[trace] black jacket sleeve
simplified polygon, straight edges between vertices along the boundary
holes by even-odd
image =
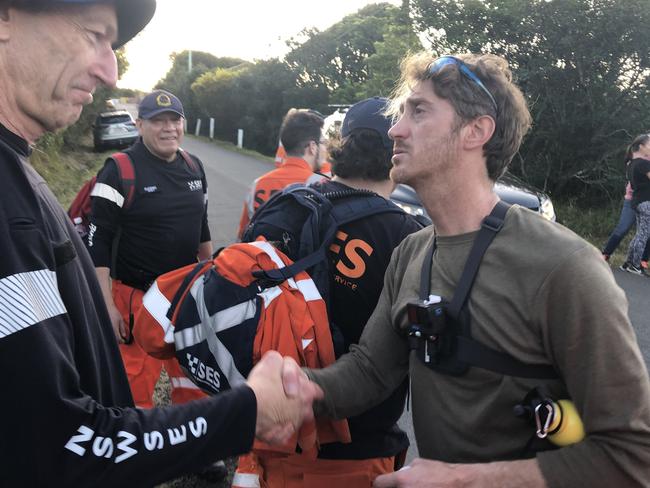
[[[90,254],[96,267],[111,267],[111,251],[114,238],[119,227],[124,196],[118,171],[115,161],[111,159],[107,159],[104,166],[98,175],[96,183],[91,194],[92,208],[91,221],[87,243]]]

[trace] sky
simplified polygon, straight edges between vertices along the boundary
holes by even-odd
[[[209,52],[217,56],[237,57],[252,61],[284,55],[288,50],[285,41],[295,36],[305,27],[316,27],[323,30],[366,5],[379,0],[209,0],[157,0],[157,12],[150,24],[133,40],[126,47],[126,54],[130,67],[117,86],[149,91],[166,73],[171,66],[169,55],[173,52],[180,52],[187,49]],[[385,0],[399,6],[400,0]]]

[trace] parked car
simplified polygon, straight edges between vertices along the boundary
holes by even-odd
[[[543,193],[534,189],[512,175],[506,174],[495,183],[495,190],[499,197],[504,201],[511,204],[517,204],[539,213],[546,218],[552,221],[556,221],[556,217],[553,205],[549,197]],[[391,200],[393,201],[408,213],[415,216],[419,220],[426,223],[430,223],[430,220],[419,200],[417,195],[411,187],[403,184],[399,184],[391,195]]]
[[[123,148],[129,146],[135,142],[139,136],[135,123],[131,115],[126,111],[112,111],[99,114],[93,125],[93,135],[94,147],[96,151],[101,151],[107,148]]]

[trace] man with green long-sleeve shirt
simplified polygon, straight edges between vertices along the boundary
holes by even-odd
[[[650,486],[650,383],[627,313],[627,302],[597,250],[569,230],[516,205],[508,208],[500,205],[492,187],[516,153],[531,121],[524,97],[512,81],[506,61],[491,55],[434,58],[423,52],[404,62],[401,83],[393,108],[398,120],[389,133],[394,142],[392,179],[413,186],[435,225],[408,237],[394,253],[386,274],[381,298],[357,346],[330,368],[308,373],[322,388],[326,397],[317,410],[335,417],[353,416],[379,402],[409,373],[414,426],[421,457],[399,472],[377,478],[374,487],[466,486],[503,487]],[[515,417],[512,408],[537,386],[553,399],[571,399],[584,423],[585,436],[582,441],[556,450],[552,444],[528,443],[536,429],[534,423]],[[418,314],[407,315],[408,304],[423,298],[423,286],[428,294],[445,299],[448,327],[409,338],[408,332]],[[497,215],[503,209],[491,242],[480,256],[475,279],[461,278],[469,256],[477,256],[474,246],[481,238],[484,218]],[[451,314],[459,283],[470,282],[466,300]],[[445,340],[475,348],[445,348]],[[422,310],[437,306],[434,299],[419,304]],[[421,275],[431,272],[430,279],[421,284]]]

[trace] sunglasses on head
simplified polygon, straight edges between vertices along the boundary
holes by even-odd
[[[480,88],[489,98],[496,112],[498,110],[497,105],[494,97],[480,79],[470,69],[462,60],[452,56],[442,56],[431,63],[428,70],[429,75],[433,75],[439,72],[444,67],[448,65],[453,65],[457,66],[461,74],[462,74]]]

